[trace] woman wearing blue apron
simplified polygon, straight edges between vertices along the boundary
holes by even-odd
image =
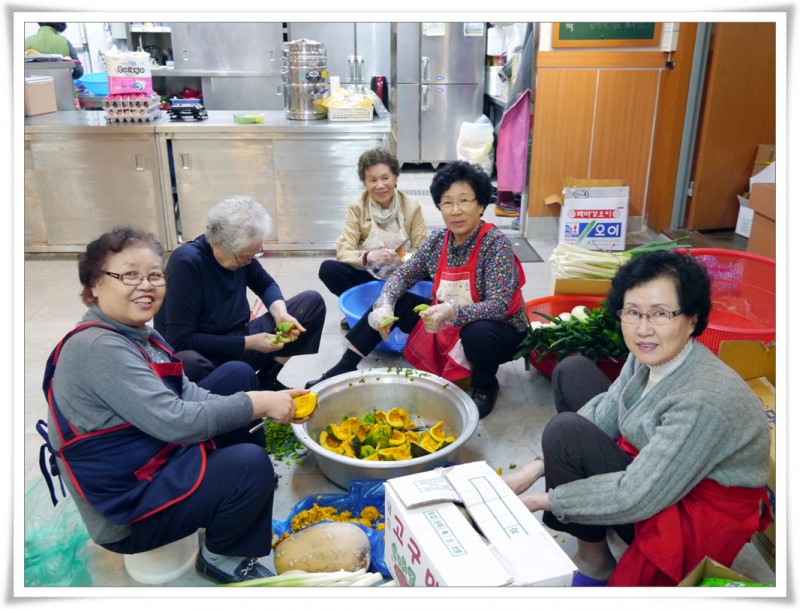
[[[78,259],[83,302],[89,307],[81,322],[60,341],[48,360],[43,387],[48,404],[48,424],[37,425],[50,451],[49,471],[44,467],[44,446],[41,463],[45,477],[55,473],[68,489],[94,542],[113,552],[130,554],[152,550],[205,528],[205,540],[198,557],[197,571],[221,584],[271,575],[257,559],[271,552],[271,525],[275,475],[262,435],[247,433],[252,421],[266,418],[280,423],[295,421],[293,397],[307,392],[299,388],[279,392],[257,391],[258,380],[252,368],[243,362],[229,362],[204,379],[200,385],[189,382],[170,346],[148,324],[162,303],[167,279],[163,270],[163,248],[151,235],[130,228],[119,228],[96,239]]]

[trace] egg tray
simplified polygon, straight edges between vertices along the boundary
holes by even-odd
[[[150,122],[162,117],[162,112],[158,106],[146,109],[144,108],[129,108],[107,109],[105,112],[105,119],[107,124],[129,122]]]
[[[116,111],[120,109],[142,109],[159,108],[161,103],[161,99],[159,95],[155,94],[116,94],[106,96],[103,100],[103,108],[106,110],[112,109]]]

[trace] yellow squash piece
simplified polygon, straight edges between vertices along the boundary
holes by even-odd
[[[320,435],[320,445],[325,448],[332,451],[336,452],[341,445],[341,442],[329,434],[327,431],[323,430]]]
[[[384,328],[390,326],[396,321],[400,318],[396,317],[387,317],[380,322],[380,327]]]
[[[295,406],[295,411],[294,418],[303,418],[311,415],[315,410],[317,403],[317,393],[311,392],[293,398]]]
[[[404,429],[409,424],[410,420],[409,414],[405,409],[399,408],[391,408],[385,417],[390,426],[396,429]]]
[[[411,454],[407,445],[396,447],[390,447],[377,450],[380,461],[397,461],[409,459],[411,458]]]
[[[421,304],[416,306],[413,309],[413,311],[418,313],[427,309],[431,306],[427,304]]]
[[[407,442],[406,434],[401,431],[397,429],[393,429],[388,439],[388,443],[389,447],[397,447],[406,444]]]

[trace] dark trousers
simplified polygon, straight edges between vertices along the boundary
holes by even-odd
[[[600,474],[625,470],[633,459],[598,427],[576,412],[592,397],[608,390],[611,381],[588,359],[582,356],[571,356],[561,361],[552,373],[552,381],[557,413],[547,424],[542,434],[542,448],[545,467],[546,490],[577,480]],[[551,512],[547,511],[543,513],[543,523],[552,529],[562,531],[584,541],[595,542],[605,540],[608,526],[602,525],[587,525],[575,523],[561,523]],[[611,526],[628,545],[634,539],[633,524]]]
[[[324,300],[317,291],[308,290],[286,300],[287,311],[307,329],[294,342],[285,344],[281,350],[270,353],[265,353],[257,351],[245,350],[238,359],[250,365],[256,372],[259,378],[261,388],[267,389],[275,377],[280,366],[275,362],[275,357],[290,357],[296,355],[313,354],[318,352],[325,320],[326,308]],[[196,351],[189,350],[176,353],[183,363],[185,376],[197,383],[225,361],[212,359]],[[276,323],[272,315],[268,312],[247,323],[246,329],[239,333],[243,335],[250,335],[263,332],[274,333]]]
[[[264,556],[270,554],[272,535],[272,510],[275,487],[275,473],[270,457],[265,451],[263,434],[247,434],[248,426],[213,438],[218,449],[209,451],[203,480],[194,492],[186,498],[167,508],[131,525],[131,534],[121,541],[102,545],[108,550],[119,553],[136,553],[150,550],[184,538],[201,528],[205,528],[205,545],[214,553],[245,557]],[[251,390],[257,387],[257,380],[252,368],[242,362],[230,362],[219,367],[200,384],[207,390],[222,395]],[[260,437],[260,443],[252,437]]]
[[[486,320],[480,320],[468,324],[461,328],[460,335],[464,351],[472,366],[472,388],[493,391],[498,388],[497,371],[500,365],[511,360],[519,345],[526,336],[526,331],[519,331],[509,324]],[[404,332],[409,334],[419,321],[419,315],[412,309],[419,304],[429,304],[431,299],[407,291],[395,304],[394,313],[398,318],[394,325]],[[380,334],[368,325],[369,309],[346,335],[347,340],[366,357],[382,340]]]
[[[326,260],[321,263],[318,274],[319,278],[329,291],[338,297],[352,287],[376,280],[370,273],[365,270],[358,269],[348,264],[333,260]]]

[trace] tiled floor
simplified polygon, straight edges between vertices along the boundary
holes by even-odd
[[[45,361],[55,343],[79,320],[85,309],[78,296],[79,284],[74,260],[53,260],[31,259],[24,263],[25,302],[24,453],[24,479],[26,487],[39,478],[38,454],[40,439],[34,428],[36,421],[46,416],[45,402],[40,388]],[[526,370],[523,362],[519,360],[500,367],[499,379],[502,388],[494,413],[480,422],[476,434],[458,455],[459,463],[485,459],[492,467],[507,469],[512,463],[524,464],[537,454],[542,428],[555,413],[549,380],[537,372]],[[336,297],[328,293],[316,276],[322,257],[293,257],[273,256],[261,261],[280,284],[284,293],[290,295],[309,288],[315,289],[325,296],[328,312],[320,354],[293,358],[280,375],[286,385],[301,386],[336,362],[345,347],[344,332],[338,327],[341,318]],[[274,517],[283,519],[297,501],[309,494],[344,492],[320,474],[311,456],[298,465],[275,464],[281,478],[274,508]],[[106,551],[89,541],[88,568],[94,587],[126,587],[141,586],[126,573],[122,556]],[[546,262],[522,263],[528,280],[522,292],[526,300],[550,294],[550,266],[546,261],[556,242],[531,240],[531,244]],[[732,567],[755,581],[774,583],[774,575],[752,544],[748,544]],[[431,172],[410,171],[401,178],[401,189],[428,189]],[[375,351],[361,366],[407,365],[402,356]],[[178,587],[208,586],[212,584],[192,571],[165,586]],[[441,225],[441,219],[428,198],[420,197],[428,211],[431,226]],[[553,533],[568,554],[575,550],[574,538]],[[496,218],[501,228],[510,227],[511,218]],[[272,557],[264,557],[264,562],[272,568]],[[544,488],[541,480],[534,488]]]

